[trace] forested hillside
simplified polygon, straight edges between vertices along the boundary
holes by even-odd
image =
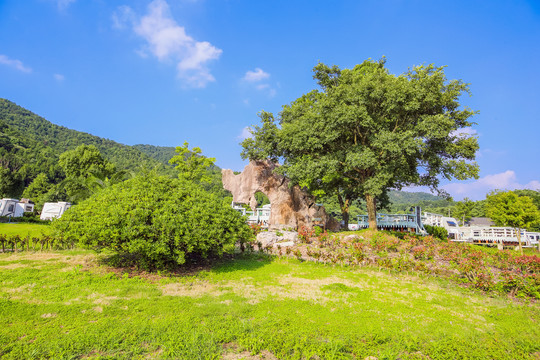
[[[53,124],[45,119],[5,99],[0,99],[0,196],[20,197],[24,189],[41,173],[46,174],[48,179],[51,183],[57,183],[65,177],[58,162],[60,155],[68,150],[72,150],[82,144],[93,145],[99,150],[103,157],[113,164],[119,169],[137,172],[143,169],[156,169],[159,173],[174,176],[175,172],[172,166],[167,166],[159,159],[155,159],[136,148]]]
[[[169,161],[172,157],[176,155],[175,147],[158,146],[146,144],[137,144],[132,147],[165,165],[169,165]],[[182,144],[177,144],[180,145]]]

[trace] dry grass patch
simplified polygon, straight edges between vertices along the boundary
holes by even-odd
[[[277,360],[278,358],[269,351],[265,350],[261,351],[259,354],[253,355],[248,351],[239,351],[237,344],[233,343],[227,343],[223,345],[225,352],[220,359],[223,360]]]
[[[13,263],[12,264],[6,265],[0,265],[0,269],[11,270],[19,268],[24,268],[29,266],[27,264]]]
[[[330,295],[330,292],[321,288],[327,285],[336,284],[341,284],[351,288],[362,289],[373,287],[364,282],[354,282],[350,280],[334,276],[317,279],[309,279],[287,275],[278,278],[278,285],[265,285],[254,282],[253,279],[245,278],[239,281],[229,281],[225,283],[219,283],[215,284],[207,281],[197,280],[187,283],[172,283],[160,286],[163,295],[172,296],[183,296],[196,298],[206,296],[218,297],[223,295],[232,293],[245,298],[249,304],[256,304],[263,300],[268,298],[287,299],[298,299],[311,301],[322,304],[335,299],[335,294]],[[343,293],[343,297],[347,297],[351,294]]]

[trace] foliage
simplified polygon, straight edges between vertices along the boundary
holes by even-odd
[[[158,146],[151,145],[145,144],[137,144],[132,147],[165,165],[172,168],[172,165],[169,164],[169,160],[176,155],[175,148],[176,147]]]
[[[521,253],[523,256],[523,252],[521,248],[520,233],[520,228],[529,228],[540,223],[540,211],[528,196],[518,196],[515,192],[511,191],[504,192],[498,191],[494,191],[486,196],[486,212],[491,219],[499,226],[507,226],[515,228]]]
[[[298,230],[298,236],[301,242],[309,243],[314,235],[314,229],[303,225]]]
[[[252,130],[253,138],[244,139],[242,157],[252,159],[284,159],[284,164],[277,170],[290,177],[293,182],[308,187],[316,196],[325,195],[337,196],[344,221],[348,223],[350,203],[361,196],[365,199],[371,227],[375,228],[376,202],[386,199],[388,190],[412,184],[425,185],[437,190],[440,176],[447,179],[456,178],[461,180],[478,176],[478,166],[473,162],[478,145],[477,138],[459,130],[473,125],[468,119],[475,113],[468,109],[460,110],[459,97],[469,91],[468,85],[459,80],[447,81],[443,68],[431,65],[415,67],[405,74],[397,76],[388,73],[384,59],[378,62],[368,60],[350,70],[318,64],[314,69],[314,77],[322,89],[309,92],[283,108],[278,124],[271,113],[260,112],[262,126],[254,126]]]
[[[73,150],[66,151],[59,157],[59,163],[63,170],[66,178],[61,184],[67,195],[70,200],[77,202],[85,199],[96,191],[95,180],[100,178],[104,179],[116,173],[115,166],[102,157],[100,152],[95,146],[82,144]],[[119,177],[119,182],[123,176],[123,171]]]
[[[470,220],[470,219],[473,213],[475,207],[475,203],[471,200],[469,198],[465,198],[461,201],[456,203],[454,214],[455,217],[461,220],[461,223],[464,227],[466,221]]]
[[[70,209],[59,219],[53,222],[52,226],[62,237],[78,240],[82,246],[98,250],[107,249],[122,255],[128,255],[135,259],[138,265],[147,268],[162,268],[213,256],[219,256],[226,252],[233,252],[236,241],[246,241],[252,237],[252,232],[239,213],[227,206],[214,195],[208,193],[199,186],[184,180],[178,180],[147,174],[109,187]]]
[[[519,197],[526,196],[530,198],[536,207],[540,209],[540,191],[538,190],[523,189],[521,190],[514,190],[514,194],[515,192]],[[540,223],[536,223],[538,224],[532,224],[529,228],[533,231],[539,231],[540,233]]]
[[[427,225],[423,225],[428,234],[433,236],[441,240],[447,240],[448,238],[448,231],[443,227]]]
[[[27,198],[33,200],[35,204],[35,210],[40,211],[42,208],[44,203],[49,201],[50,197],[50,193],[54,186],[50,181],[45,173],[40,173],[29,185],[24,191],[22,195],[23,198]]]
[[[208,168],[214,165],[216,158],[208,158],[201,155],[202,151],[198,146],[190,150],[188,142],[184,142],[183,146],[176,147],[176,155],[168,161],[170,164],[174,164],[177,171],[179,171],[178,176],[181,179],[202,183],[210,183],[211,179],[206,174]]]
[[[268,204],[270,204],[270,202],[267,196],[263,193],[259,191],[258,190],[255,194],[255,198],[257,202],[257,206],[258,208]]]

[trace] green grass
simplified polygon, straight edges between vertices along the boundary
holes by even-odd
[[[164,276],[150,275],[131,277],[100,265],[92,253],[80,250],[45,253],[0,254],[0,357],[11,359],[54,358],[108,358],[253,359],[272,354],[279,359],[363,359],[369,356],[385,359],[535,359],[540,353],[540,305],[532,301],[517,302],[504,297],[489,297],[479,292],[461,288],[446,280],[420,276],[411,276],[365,268],[333,267],[316,263],[254,255],[237,258],[187,276]]]
[[[0,223],[0,234],[10,235],[14,235],[18,234],[22,237],[29,235],[32,237],[38,237],[44,234],[50,234],[50,226],[41,224],[19,223]]]

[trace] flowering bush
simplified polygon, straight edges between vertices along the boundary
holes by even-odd
[[[527,256],[529,255],[524,255],[518,257],[514,259],[514,263],[524,272],[530,273],[539,272],[540,272],[540,257],[533,255]]]
[[[258,224],[250,224],[250,227],[255,237],[256,236],[262,231],[262,226]]]
[[[301,226],[299,230],[298,231],[298,236],[301,242],[308,243],[310,243],[311,240],[310,240],[314,235],[314,230],[311,228],[305,226]]]
[[[428,274],[452,278],[471,287],[484,291],[497,291],[517,296],[540,298],[540,257],[536,255],[518,256],[515,252],[507,250],[497,251],[468,244],[444,241],[431,236],[418,236],[411,234],[402,234],[398,237],[391,233],[383,231],[376,232],[367,230],[358,235],[352,237],[336,234],[330,235],[324,231],[315,239],[313,229],[301,228],[299,232],[300,239],[311,239],[305,242],[315,244],[308,246],[302,257],[326,263],[359,266],[373,265],[395,271],[416,271]],[[287,253],[299,257],[300,251],[286,249]]]

